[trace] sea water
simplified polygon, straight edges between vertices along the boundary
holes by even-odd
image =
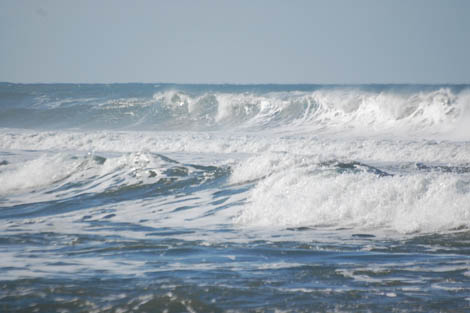
[[[33,84],[1,84],[0,92],[0,312],[244,312],[381,311],[462,312],[470,310],[470,85],[360,85],[356,86],[316,85]]]

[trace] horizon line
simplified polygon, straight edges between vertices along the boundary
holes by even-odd
[[[124,82],[22,82],[0,81],[0,84],[29,85],[103,85],[120,85],[131,84],[152,85],[150,84],[159,85],[157,84],[166,85],[206,85],[253,86],[307,86],[353,86],[376,85],[393,85],[397,86],[404,85],[438,86],[449,85],[470,85],[470,82],[461,82],[457,83],[453,82],[426,83],[416,82],[372,82],[350,83],[317,83],[308,82],[310,83],[301,82],[297,83],[261,82],[240,83],[230,82],[203,82],[199,83],[191,82],[141,82],[134,81]]]

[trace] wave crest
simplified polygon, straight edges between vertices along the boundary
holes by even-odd
[[[159,105],[169,111],[171,116],[182,121],[192,121],[194,125],[201,127],[228,127],[247,130],[255,130],[281,127],[284,131],[349,132],[353,131],[360,135],[372,132],[383,132],[404,133],[409,132],[446,133],[458,128],[470,108],[470,93],[466,91],[456,93],[449,88],[441,88],[433,91],[405,92],[374,92],[351,88],[346,89],[321,89],[311,92],[275,92],[259,94],[253,93],[207,93],[197,96],[192,96],[183,92],[173,91],[159,93],[153,96]]]
[[[277,132],[336,133],[367,135],[380,133],[428,135],[445,134],[468,136],[470,120],[470,92],[467,87],[437,86],[433,87],[405,86],[400,87],[336,86],[315,87],[310,90],[279,88],[273,91],[269,88],[254,90],[247,87],[235,91],[220,87],[202,88],[194,90],[190,88],[163,89],[140,95],[139,88],[127,90],[123,88],[116,96],[103,90],[98,95],[84,93],[77,86],[68,93],[63,92],[56,95],[48,89],[48,94],[34,97],[31,105],[25,105],[25,99],[0,108],[0,127],[106,129],[159,130],[229,130],[255,132],[266,129]]]

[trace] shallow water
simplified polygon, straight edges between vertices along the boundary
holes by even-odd
[[[470,141],[468,129],[470,98],[469,86],[323,86],[137,85],[0,85],[0,312],[205,312],[418,311],[433,312],[470,310]]]

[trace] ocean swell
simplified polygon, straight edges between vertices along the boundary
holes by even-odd
[[[95,86],[99,91],[85,93],[72,84],[67,93],[63,90],[43,95],[37,93],[14,103],[10,101],[0,109],[0,127],[13,127],[53,129],[60,128],[142,130],[223,130],[248,131],[273,130],[286,133],[312,133],[321,134],[330,133],[364,135],[378,134],[421,135],[427,136],[442,135],[466,137],[470,116],[470,93],[467,87],[431,86],[311,86],[309,90],[295,90],[280,91],[268,86],[254,90],[248,87],[234,92],[223,86],[201,89],[196,92],[187,86],[168,86],[160,89],[145,85],[137,85],[131,94],[106,93]]]

